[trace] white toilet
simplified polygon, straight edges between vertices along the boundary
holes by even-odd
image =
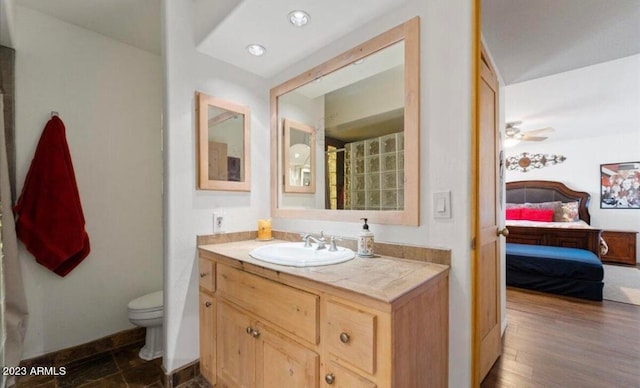
[[[139,357],[145,360],[152,360],[162,356],[163,352],[163,332],[162,328],[163,318],[163,290],[147,294],[133,300],[128,305],[128,319],[135,325],[146,328],[146,339],[144,347],[139,351]]]

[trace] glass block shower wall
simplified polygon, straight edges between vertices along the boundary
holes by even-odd
[[[345,144],[345,209],[360,210],[402,210],[404,206],[404,134],[400,132],[371,139]]]
[[[337,180],[336,176],[337,166],[337,151],[336,147],[332,146],[328,146],[326,154],[327,166],[326,168],[328,173],[329,179],[329,188],[327,194],[329,198],[329,204],[328,209],[337,209]]]

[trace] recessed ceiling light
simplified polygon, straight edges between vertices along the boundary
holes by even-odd
[[[309,22],[310,18],[309,14],[304,11],[300,10],[294,10],[289,13],[288,16],[290,23],[298,27],[301,27],[305,25]]]
[[[266,50],[267,49],[263,46],[258,44],[251,44],[246,47],[246,48],[249,52],[252,55],[257,56],[261,56],[265,54]]]

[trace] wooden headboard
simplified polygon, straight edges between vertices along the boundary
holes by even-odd
[[[531,180],[529,181],[518,181],[506,183],[506,203],[524,203],[528,202],[532,203],[549,202],[555,201],[568,202],[577,201],[579,204],[579,218],[590,225],[590,215],[588,209],[590,198],[589,193],[572,190],[562,183],[554,181]]]

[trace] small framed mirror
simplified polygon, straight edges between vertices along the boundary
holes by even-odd
[[[197,92],[196,96],[197,114],[197,149],[198,189],[205,190],[250,191],[250,111],[248,107]]]
[[[315,140],[315,130],[312,126],[302,123],[287,119],[283,119],[283,123],[284,129],[283,166],[286,166],[284,180],[284,192],[291,193],[315,193],[316,179],[315,156],[316,143]]]

